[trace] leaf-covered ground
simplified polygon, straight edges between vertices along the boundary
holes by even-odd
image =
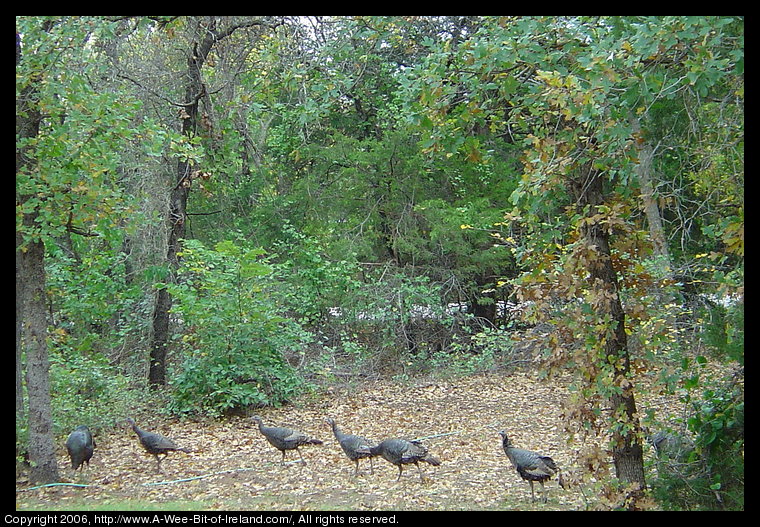
[[[173,509],[189,507],[211,510],[476,510],[523,509],[578,510],[586,507],[580,489],[562,490],[554,480],[548,483],[549,503],[531,503],[529,487],[512,468],[501,447],[498,430],[507,429],[517,446],[541,451],[567,470],[573,458],[571,447],[566,443],[559,416],[560,406],[568,392],[556,379],[542,383],[526,373],[508,375],[482,375],[464,378],[406,383],[374,382],[358,388],[334,390],[327,395],[294,406],[260,410],[266,425],[291,426],[323,440],[325,445],[301,448],[306,464],[290,463],[280,466],[280,453],[269,445],[249,418],[238,417],[215,421],[172,421],[162,418],[143,419],[138,426],[164,434],[193,451],[189,454],[174,452],[162,464],[163,474],[157,474],[154,458],[143,451],[131,429],[126,428],[96,437],[97,447],[89,469],[82,475],[73,475],[62,447],[59,464],[63,480],[91,485],[87,487],[58,486],[18,492],[29,485],[17,481],[16,508],[101,508],[117,510],[129,501],[154,502]],[[422,482],[414,465],[407,466],[400,481],[396,482],[397,468],[380,458],[374,460],[375,474],[371,475],[366,460],[361,462],[359,476],[353,477],[354,466],[344,455],[324,419],[331,415],[344,432],[360,434],[375,440],[391,437],[418,438],[432,436],[424,442],[443,463],[437,467],[421,464],[426,478]],[[290,452],[287,460],[297,460],[297,454]]]

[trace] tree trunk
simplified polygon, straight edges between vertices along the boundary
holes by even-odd
[[[587,248],[596,255],[588,260],[588,271],[598,299],[599,317],[608,316],[614,326],[611,331],[600,337],[604,347],[604,356],[616,358],[613,385],[620,388],[622,393],[611,396],[611,408],[615,426],[613,433],[613,458],[617,478],[625,487],[627,507],[635,509],[645,487],[642,446],[639,439],[640,426],[633,391],[633,384],[630,378],[630,360],[625,329],[625,316],[620,297],[617,277],[612,262],[608,226],[597,220],[586,222],[580,230]],[[589,216],[594,217],[597,212],[596,206],[604,204],[602,175],[589,165],[584,168],[585,176],[571,182],[571,189],[580,210],[590,205]]]
[[[169,272],[166,282],[174,282],[179,264],[178,255],[181,242],[185,235],[186,206],[189,193],[189,175],[190,168],[187,162],[180,160],[178,164],[178,181],[171,193],[169,216],[169,231],[166,260],[169,267]],[[170,312],[172,305],[172,297],[164,286],[158,292],[153,317],[153,336],[151,350],[149,377],[149,384],[154,387],[166,385],[166,360],[169,337],[170,319]]]
[[[53,439],[48,354],[46,342],[47,332],[47,313],[45,299],[44,243],[40,240],[28,243],[21,253],[21,289],[24,295],[22,302],[24,314],[24,348],[26,352],[26,380],[29,403],[29,458],[31,466],[30,482],[38,484],[54,482],[58,480],[58,470]],[[27,214],[23,221],[32,229],[35,222],[36,214]]]
[[[179,114],[183,134],[189,138],[195,136],[199,127],[199,118],[198,113],[200,100],[205,98],[208,103],[208,94],[201,75],[201,69],[214,45],[241,28],[268,25],[261,19],[240,20],[221,29],[216,27],[222,23],[217,17],[209,16],[202,21],[195,19],[195,36],[201,40],[193,42],[192,49],[187,51],[187,68],[183,75],[185,82],[185,101]],[[192,181],[192,167],[188,162],[180,159],[177,164],[176,183],[171,193],[169,216],[169,235],[167,253],[167,262],[170,272],[167,281],[174,281],[179,262],[177,255],[186,231],[187,203]],[[153,316],[153,332],[150,361],[149,384],[154,387],[166,385],[166,360],[169,337],[169,312],[173,302],[166,288],[159,290]]]
[[[17,340],[26,352],[26,380],[29,404],[28,414],[30,477],[30,482],[37,484],[51,483],[59,479],[53,438],[47,343],[46,279],[44,262],[46,249],[39,233],[38,214],[36,210],[24,213],[22,220],[22,233],[17,232],[17,291],[22,295],[17,301],[17,309],[21,310],[21,326],[17,326]],[[18,138],[36,138],[39,133],[41,114],[35,103],[38,99],[36,86],[32,83],[23,90],[17,101],[16,133]],[[16,150],[16,173],[33,169],[34,160],[28,156],[27,149]],[[16,34],[16,66],[20,65],[22,57],[20,35]],[[17,210],[32,196],[16,194]],[[23,233],[36,233],[35,237],[24,240]],[[17,351],[17,361],[20,357],[21,347]],[[17,363],[17,376],[21,366]]]
[[[653,246],[653,253],[661,259],[664,273],[667,278],[672,277],[672,263],[659,209],[655,195],[652,179],[652,169],[653,151],[652,147],[642,136],[639,119],[632,115],[630,119],[638,156],[638,163],[636,172],[641,190],[641,195]]]
[[[181,159],[177,161],[176,183],[171,192],[169,216],[169,232],[166,261],[169,268],[169,276],[166,282],[174,282],[179,263],[177,254],[186,231],[187,203],[191,182],[191,165],[186,161]],[[173,299],[165,287],[158,291],[153,318],[153,334],[150,359],[149,384],[154,387],[166,385],[166,361],[169,336],[170,311]],[[187,80],[186,89],[186,103],[181,113],[183,135],[190,137],[195,133],[198,121],[198,109],[199,101],[205,94],[205,88],[201,81],[200,72],[203,61],[210,48],[201,56],[196,43],[189,54],[188,67],[184,76]]]
[[[488,273],[484,272],[475,277],[476,286],[471,303],[470,310],[476,319],[486,320],[491,326],[496,326],[497,322],[497,310],[496,297],[493,285],[493,273]],[[484,289],[490,289],[490,292],[484,293]]]
[[[16,316],[15,333],[15,355],[16,359],[15,370],[15,399],[16,417],[17,423],[23,421],[25,414],[24,406],[23,387],[22,348],[22,336],[23,304],[22,299],[24,294],[21,279],[21,263],[20,254],[22,242],[20,233],[16,233],[16,305],[15,312]]]

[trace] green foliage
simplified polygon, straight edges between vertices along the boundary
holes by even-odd
[[[344,254],[338,259],[333,259],[321,240],[298,231],[290,223],[285,223],[282,227],[281,240],[275,244],[273,258],[276,262],[276,272],[286,284],[281,290],[280,297],[291,316],[305,324],[313,324],[325,318],[331,308],[339,307],[362,285],[356,278],[359,272],[358,267],[349,254]]]
[[[743,302],[726,307],[719,305],[712,305],[707,308],[707,320],[704,327],[702,337],[706,345],[710,347],[721,360],[731,360],[736,361],[740,364],[744,365],[744,304]]]
[[[651,483],[654,498],[667,510],[744,510],[744,411],[743,372],[737,372],[736,376],[727,382],[723,379],[717,382],[708,379],[698,380],[694,377],[683,385],[687,388],[683,399],[689,403],[690,411],[686,424],[694,439],[694,443],[676,453],[667,451],[658,453],[657,459],[658,473]],[[702,393],[696,396],[701,388]]]
[[[57,442],[63,442],[68,435],[76,426],[84,424],[88,426],[95,436],[122,421],[138,403],[144,394],[138,389],[134,387],[128,377],[111,364],[104,354],[81,349],[81,342],[77,339],[71,338],[64,332],[54,332],[51,339],[50,372],[53,434]],[[17,455],[26,451],[27,433],[27,423],[16,422],[16,443]]]
[[[68,257],[62,247],[52,244],[46,270],[50,303],[54,310],[54,333],[59,336],[66,335],[67,346],[80,352],[98,351],[102,352],[119,346],[126,333],[130,331],[135,323],[134,307],[139,297],[139,290],[135,285],[127,283],[124,254],[120,252],[119,247],[109,247],[104,243],[94,248],[78,240],[73,243],[75,257]]]
[[[17,230],[23,214],[35,210],[38,215],[38,233],[25,232],[23,236],[57,236],[67,231],[91,234],[105,232],[114,228],[120,215],[128,213],[129,209],[113,176],[119,167],[124,144],[133,138],[138,131],[131,118],[139,107],[139,102],[121,93],[99,92],[87,81],[88,68],[95,68],[99,58],[73,52],[88,38],[95,38],[103,28],[102,22],[90,17],[83,17],[79,20],[55,20],[48,31],[43,31],[31,17],[21,17],[24,49],[29,57],[17,71],[17,95],[31,82],[37,89],[37,109],[45,116],[38,137],[17,142],[17,149],[30,148],[31,170],[17,173],[16,184],[17,196],[34,195],[25,200],[17,215]],[[60,55],[48,48],[61,48]],[[48,59],[52,64],[37,63]],[[70,60],[64,66],[60,61]]]
[[[279,404],[290,399],[304,384],[286,359],[286,354],[299,350],[303,336],[298,325],[281,316],[274,295],[276,284],[262,249],[250,247],[240,236],[234,239],[220,242],[211,250],[195,240],[186,240],[181,254],[182,260],[177,284],[168,286],[175,301],[173,312],[181,319],[184,330],[176,342],[184,355],[182,363],[176,367],[173,377],[171,410],[180,413],[200,412],[216,415],[250,406]]]
[[[654,497],[665,508],[671,510],[744,510],[744,418],[743,303],[735,303],[728,307],[708,302],[707,307],[697,310],[697,321],[706,316],[707,321],[702,324],[701,342],[713,353],[713,361],[702,355],[694,355],[695,343],[691,340],[682,342],[680,369],[673,373],[671,389],[677,390],[686,409],[683,427],[694,441],[674,459],[663,459],[662,454],[656,458],[657,474],[651,482]],[[724,363],[732,365],[730,371]]]
[[[455,336],[450,347],[434,352],[431,357],[428,367],[438,375],[466,375],[498,371],[512,371],[522,359],[518,355],[512,335],[504,330],[487,327],[475,332],[471,331]]]
[[[311,321],[305,328],[312,336],[309,347],[303,354],[305,374],[313,376],[324,382],[337,382],[336,373],[351,376],[375,376],[381,374],[405,374],[427,370],[434,365],[427,360],[435,353],[446,349],[458,325],[457,318],[446,312],[444,299],[446,295],[444,284],[434,282],[425,277],[416,277],[400,271],[391,265],[368,266],[361,270],[361,282],[354,277],[344,283],[351,285],[338,296],[331,298],[334,302],[316,318],[316,312],[310,318],[304,317],[304,305],[295,311],[301,319]],[[332,283],[324,283],[324,291],[330,291]],[[296,297],[289,294],[284,297],[290,301]],[[340,377],[345,380],[351,377]]]
[[[128,379],[109,363],[105,356],[99,353],[82,353],[72,349],[59,348],[51,355],[51,391],[52,395],[54,431],[57,436],[66,435],[78,425],[85,424],[95,433],[113,426],[123,419],[139,394],[131,388]]]
[[[705,460],[709,477],[705,482],[713,492],[710,498],[714,497],[720,507],[731,510],[744,510],[744,401],[743,392],[736,387],[729,389],[723,388],[716,390],[705,390],[701,403],[695,404],[695,412],[688,422],[689,428],[695,433],[697,448]],[[705,500],[709,504],[713,500]]]
[[[368,270],[364,285],[349,301],[343,304],[344,320],[350,333],[357,336],[358,340],[374,351],[375,369],[389,373],[396,373],[425,370],[431,366],[426,360],[435,352],[447,348],[452,336],[452,331],[456,326],[454,318],[446,311],[444,284],[434,282],[424,276],[410,276],[391,267]]]

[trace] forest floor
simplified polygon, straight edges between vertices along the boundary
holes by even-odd
[[[515,445],[551,456],[565,470],[571,467],[576,446],[567,445],[560,416],[561,402],[567,397],[567,387],[561,380],[539,381],[528,373],[487,374],[444,380],[420,380],[402,383],[378,381],[359,386],[337,388],[287,407],[262,409],[259,414],[266,425],[290,426],[323,440],[325,445],[301,447],[305,462],[280,465],[281,453],[268,444],[250,418],[238,417],[204,421],[176,420],[155,416],[138,420],[139,427],[166,435],[192,453],[172,452],[162,464],[163,474],[157,473],[155,459],[143,451],[133,431],[126,427],[96,437],[97,447],[89,468],[74,475],[64,449],[59,450],[59,464],[62,480],[89,486],[57,486],[28,490],[28,483],[17,479],[16,510],[133,510],[155,504],[155,510],[298,510],[331,511],[447,510],[583,510],[589,507],[580,488],[562,490],[554,480],[547,483],[548,503],[531,503],[530,488],[511,466],[502,449],[498,430],[507,430]],[[425,479],[421,481],[415,466],[407,466],[397,483],[397,468],[381,458],[374,459],[374,475],[370,474],[367,460],[360,462],[360,474],[354,477],[354,465],[344,455],[324,418],[332,416],[343,431],[378,440],[390,437],[423,438],[431,453],[443,462],[437,467],[421,463]],[[298,460],[297,454],[289,451],[287,461]],[[663,407],[666,402],[653,400],[648,403]]]

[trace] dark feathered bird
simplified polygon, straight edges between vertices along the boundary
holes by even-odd
[[[691,451],[694,447],[693,443],[686,437],[674,431],[661,430],[647,438],[654,448],[657,455],[661,457],[676,459],[683,457]]]
[[[255,416],[251,419],[258,424],[259,430],[270,444],[282,452],[282,457],[281,464],[285,463],[285,452],[288,450],[296,450],[300,457],[302,463],[306,464],[301,453],[298,448],[304,445],[323,445],[322,441],[311,437],[301,432],[289,428],[281,427],[265,427],[260,417]]]
[[[79,425],[69,435],[66,441],[66,448],[71,460],[72,469],[77,470],[86,462],[89,468],[89,462],[94,452],[95,443],[91,433],[88,427],[84,425]]]
[[[181,451],[187,453],[191,452],[188,449],[179,447],[171,440],[160,434],[143,430],[137,427],[133,418],[127,418],[127,423],[129,423],[139,439],[142,446],[146,451],[154,456],[157,462],[158,471],[161,472],[161,460],[160,455],[167,457],[169,452],[176,451]]]
[[[342,449],[348,458],[355,463],[355,469],[354,476],[358,475],[359,460],[365,458],[369,459],[372,475],[374,472],[372,459],[373,455],[368,451],[371,447],[375,446],[374,443],[361,436],[343,433],[337,426],[334,419],[328,417],[326,421],[332,428],[332,430]]]
[[[559,469],[554,461],[549,457],[540,455],[531,451],[513,447],[505,431],[498,432],[502,438],[502,445],[506,455],[523,480],[529,481],[531,489],[532,501],[535,501],[533,481],[538,481],[541,485],[543,493],[543,501],[545,504],[547,500],[544,482],[549,479],[555,474],[558,474],[558,479],[560,486],[564,487],[564,483]]]
[[[386,439],[376,446],[367,449],[371,455],[375,456],[379,455],[399,468],[399,472],[397,478],[397,482],[402,474],[402,467],[406,464],[415,464],[419,472],[420,478],[423,479],[423,475],[418,462],[423,461],[435,466],[440,465],[440,461],[429,454],[428,450],[420,441],[399,439]]]
[[[655,459],[657,469],[663,476],[672,478],[677,477],[683,480],[690,478],[690,474],[700,466],[700,463],[696,462],[696,458],[690,458],[695,448],[694,444],[688,437],[674,430],[661,430],[647,438],[654,448],[656,456]]]

